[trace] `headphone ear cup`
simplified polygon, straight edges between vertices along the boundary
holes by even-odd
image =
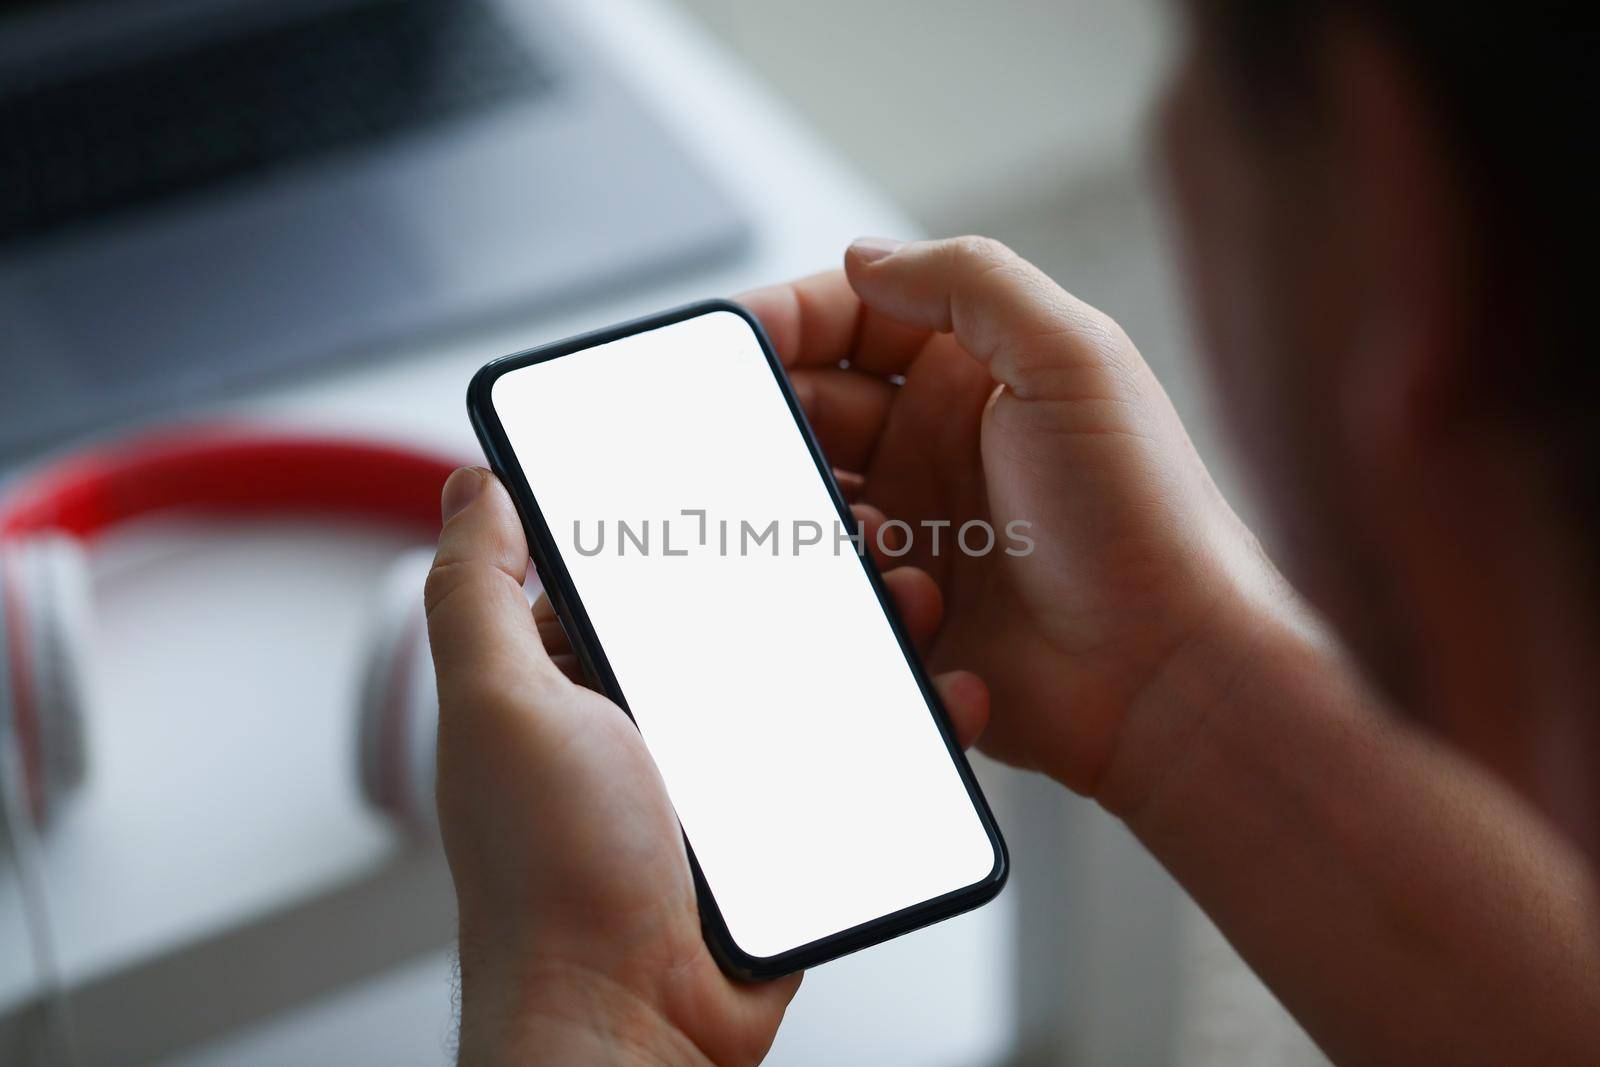
[[[42,705],[54,711],[45,717],[43,734],[46,774],[58,798],[81,786],[87,772],[87,724],[90,701],[88,664],[93,615],[88,560],[79,542],[63,536],[38,542],[47,609],[43,612],[39,653]]]
[[[433,834],[436,824],[434,792],[438,713],[437,686],[428,640],[422,590],[433,556],[433,549],[416,549],[393,562],[379,589],[373,633],[359,700],[358,747],[360,785],[366,801],[419,837]]]
[[[35,819],[42,826],[50,821],[67,795],[81,783],[86,773],[86,653],[91,615],[87,563],[77,542],[64,537],[45,537],[14,543],[0,552],[0,605],[4,610],[6,672],[4,693],[6,728],[18,750],[26,794]]]

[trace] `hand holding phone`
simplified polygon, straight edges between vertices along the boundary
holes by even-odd
[[[1158,386],[1119,330],[992,241],[919,242],[887,254],[881,242],[864,242],[847,253],[845,268],[742,297],[767,327],[831,461],[845,470],[851,498],[912,524],[1032,519],[1040,550],[1025,557],[932,555],[925,539],[884,576],[909,634],[934,667],[976,668],[992,688],[994,723],[983,733],[989,750],[1089,792],[1116,778],[1123,801],[1143,783],[1109,762],[1129,698],[1147,681],[1173,626],[1186,625],[1224,571],[1251,556],[1212,544],[1238,522],[1214,515],[1217,500]],[[758,1061],[794,988],[793,979],[749,985],[726,980],[702,943],[685,853],[669,817],[660,868],[679,875],[655,885],[634,877],[642,856],[615,833],[641,808],[669,812],[661,779],[652,775],[606,778],[608,746],[572,744],[572,731],[622,726],[614,740],[643,752],[641,737],[613,703],[597,702],[612,718],[561,711],[580,690],[549,665],[519,585],[528,550],[504,491],[490,478],[488,490],[447,524],[428,598],[443,701],[438,802],[462,905],[462,1058],[514,1027],[522,1048],[548,1050],[549,1027],[533,1027],[531,1015],[564,1029],[602,1034],[623,1024],[634,1047],[681,1048],[687,1039],[717,1061]],[[966,745],[989,718],[990,693],[972,676],[953,671],[935,678],[956,734]],[[543,624],[558,659],[575,659],[547,612]],[[640,1020],[663,1025],[662,1043],[647,1043]],[[546,795],[574,801],[541,809]]]
[[[496,1062],[524,1048],[554,1062],[597,1062],[619,1041],[657,1050],[696,1046],[717,1064],[759,1060],[799,982],[798,976],[759,983],[730,982],[707,950],[682,835],[663,785],[637,730],[618,706],[577,682],[573,655],[546,597],[529,612],[520,581],[529,557],[517,514],[500,482],[485,470],[458,470],[444,489],[445,526],[427,591],[431,637],[441,688],[439,801],[445,840],[460,900],[461,1061]],[[908,632],[919,643],[930,639],[940,624],[940,601],[925,573],[903,567],[885,574]],[[989,699],[977,677],[959,670],[935,678],[960,744],[968,746],[984,727]]]

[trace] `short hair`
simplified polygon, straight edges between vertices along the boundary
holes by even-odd
[[[1482,226],[1480,238],[1496,295],[1493,385],[1530,420],[1566,467],[1585,523],[1600,531],[1600,362],[1594,359],[1588,305],[1593,303],[1590,260],[1597,243],[1593,72],[1600,57],[1600,34],[1590,5],[1556,0],[1529,0],[1513,5],[1437,0],[1194,0],[1205,26],[1216,32],[1245,107],[1256,109],[1264,123],[1304,114],[1318,102],[1305,60],[1330,18],[1352,18],[1384,34],[1413,67],[1454,153]]]

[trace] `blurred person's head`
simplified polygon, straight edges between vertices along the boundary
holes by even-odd
[[[1594,34],[1578,28],[1576,4],[1450,5],[1431,0],[1184,0],[1188,42],[1161,116],[1176,218],[1198,325],[1235,431],[1258,475],[1285,567],[1396,699],[1500,771],[1595,848],[1600,848],[1600,609],[1600,415],[1578,284],[1594,236],[1592,178],[1579,150],[1593,139],[1586,84]]]

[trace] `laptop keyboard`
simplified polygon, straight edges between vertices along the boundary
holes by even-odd
[[[314,18],[88,73],[0,74],[0,242],[34,236],[377,140],[508,101],[545,93],[555,84],[552,73],[488,5],[470,0],[379,0],[318,13]]]

